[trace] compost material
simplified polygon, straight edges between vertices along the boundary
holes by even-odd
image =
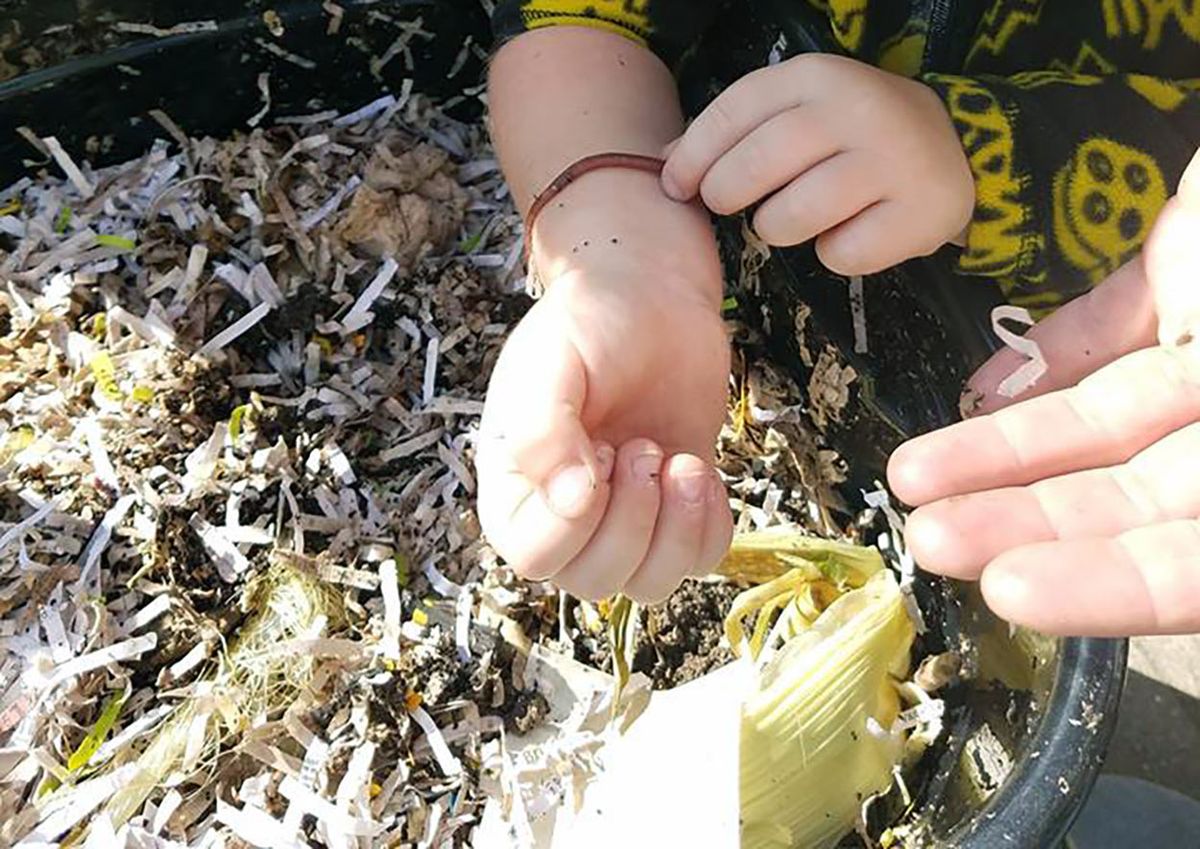
[[[297,115],[223,139],[192,138],[165,113],[154,114],[165,138],[135,161],[98,170],[51,138],[24,131],[41,172],[0,192],[0,846],[471,846],[490,800],[552,808],[568,798],[565,785],[525,801],[509,740],[539,731],[556,744],[521,763],[555,773],[586,760],[612,690],[604,608],[563,599],[550,585],[520,583],[479,536],[472,456],[487,378],[507,333],[529,303],[522,291],[521,229],[481,126],[460,124],[408,88],[347,114]],[[730,302],[730,329],[739,350],[730,418],[721,435],[720,462],[741,531],[788,522],[825,535],[845,536],[830,510],[842,462],[820,444],[818,423],[836,417],[854,373],[830,361],[807,409],[800,389],[756,359],[757,337],[737,321]],[[632,667],[660,688],[680,685],[728,661],[721,623],[739,587],[716,579],[689,583],[663,607],[642,612]],[[556,707],[546,669],[589,682]]]

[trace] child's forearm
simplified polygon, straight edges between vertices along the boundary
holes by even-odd
[[[666,67],[651,52],[613,33],[574,27],[556,27],[524,34],[503,47],[492,64],[489,83],[492,135],[505,174],[520,210],[524,213],[538,192],[574,161],[591,154],[617,151],[656,155],[682,131],[683,123],[674,81]]]
[[[524,34],[503,47],[492,64],[489,87],[492,135],[501,164],[520,211],[526,214],[534,198],[569,165],[591,154],[622,152],[657,156],[682,133],[683,121],[674,81],[666,67],[649,51],[617,35],[582,28],[558,27]],[[676,285],[719,304],[721,278],[711,221],[700,205],[679,203],[666,197],[657,174],[620,168],[608,168],[587,173],[560,193],[537,218],[533,241],[545,283],[573,269],[590,279],[622,278],[636,287],[652,280],[655,285]]]

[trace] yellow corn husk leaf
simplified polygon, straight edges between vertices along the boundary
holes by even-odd
[[[124,706],[128,693],[124,692],[117,695],[111,696],[106,702],[99,718],[93,727],[68,760],[67,767],[70,772],[76,773],[86,767],[114,726],[121,710]]]
[[[914,628],[906,612],[896,579],[885,569],[872,576],[865,585],[835,600],[808,630],[790,639],[762,670],[757,687],[743,702],[740,747],[740,794],[743,849],[821,849],[834,846],[855,825],[863,798],[887,790],[904,753],[902,738],[869,732],[872,719],[880,729],[889,729],[900,709],[894,682],[907,676]]]
[[[871,576],[884,569],[882,557],[878,549],[808,536],[795,527],[783,526],[762,531],[740,534],[735,538],[729,552],[716,569],[717,574],[733,580],[753,584],[764,584],[781,577],[795,569],[815,570],[822,576],[844,588],[862,587]]]
[[[8,432],[4,437],[0,438],[0,465],[4,464],[34,443],[36,434],[33,428],[27,425],[17,427]]]
[[[621,698],[630,678],[637,612],[637,605],[625,595],[618,595],[612,603],[608,619],[609,639],[613,662],[613,673],[615,680],[615,691],[612,701],[612,718],[615,719],[619,711]]]

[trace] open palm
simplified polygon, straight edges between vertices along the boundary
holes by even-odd
[[[917,560],[930,571],[967,579],[981,578],[986,601],[1005,619],[1057,634],[1115,635],[1200,631],[1200,172],[1199,155],[1177,195],[1163,213],[1144,254],[1088,295],[1068,305],[1030,331],[1045,353],[1050,368],[1029,397],[1009,406],[995,394],[998,383],[1020,364],[1012,351],[999,353],[974,376],[970,386],[984,398],[979,416],[903,445],[892,458],[888,479],[899,497],[918,508],[909,519],[908,538]]]

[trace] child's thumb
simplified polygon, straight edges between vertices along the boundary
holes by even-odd
[[[578,416],[566,409],[549,414],[540,433],[527,435],[524,444],[516,447],[517,465],[537,488],[540,495],[551,512],[563,519],[576,519],[590,512],[600,487],[610,479],[615,456],[614,448],[604,443],[594,443],[589,437]]]
[[[586,371],[573,347],[543,338],[525,348],[528,335],[517,333],[502,357],[488,393],[477,454],[479,477],[479,515],[484,531],[495,548],[523,577],[540,580],[552,577],[584,548],[605,512],[614,458],[613,447],[590,439],[581,416],[586,396]]]

